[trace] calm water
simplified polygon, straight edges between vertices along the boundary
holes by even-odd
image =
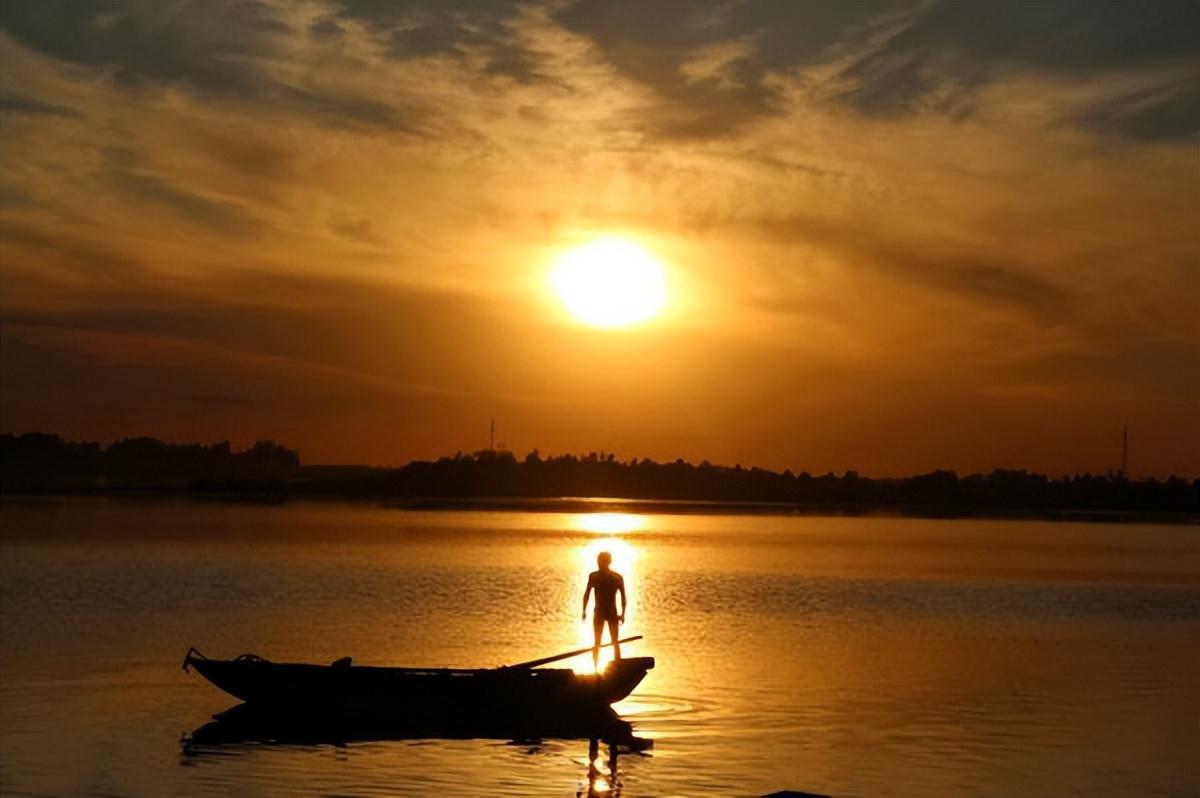
[[[7,795],[203,796],[214,795],[576,795],[616,793],[625,796],[757,795],[786,788],[848,796],[1200,795],[1200,528],[969,520],[459,512],[422,513],[334,503],[276,506],[87,500],[5,501],[0,540],[0,793]],[[185,753],[180,737],[235,702],[178,665],[189,644],[221,658],[251,651],[272,659],[326,662],[350,654],[359,663],[474,666],[512,662],[575,647],[588,633],[578,618],[580,593],[595,552],[609,548],[633,593],[626,633],[647,636],[629,652],[657,656],[659,665],[618,709],[655,747],[645,754],[624,753],[589,781],[587,741],[404,740],[315,746],[227,745]]]

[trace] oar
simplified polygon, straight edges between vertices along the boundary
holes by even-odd
[[[593,647],[580,648],[580,649],[559,654],[503,667],[510,669],[527,669],[580,655],[592,651]],[[622,639],[616,642],[625,643],[643,639],[643,635],[638,635]],[[613,643],[603,643],[601,647],[608,647],[613,645]]]

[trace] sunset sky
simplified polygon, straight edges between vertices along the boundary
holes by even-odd
[[[517,454],[574,452],[883,475],[1024,468],[1056,474],[1119,468],[1122,425],[1129,424],[1132,476],[1200,475],[1200,4],[1193,2],[549,2],[234,2],[7,0],[0,11],[0,428],[106,442],[137,434],[184,442],[275,438],[299,449],[305,462],[394,464],[487,446],[489,418]],[[662,311],[628,326],[592,327],[566,309],[553,289],[556,265],[599,239],[637,252],[662,268]]]

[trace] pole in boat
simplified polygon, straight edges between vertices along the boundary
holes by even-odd
[[[563,653],[503,667],[511,669],[527,669],[576,656],[593,651],[593,645],[588,647]],[[643,635],[637,635],[622,639],[616,642],[625,643],[643,639]],[[609,647],[614,644],[611,642],[600,645],[603,647]]]

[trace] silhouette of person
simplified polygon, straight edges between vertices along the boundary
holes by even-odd
[[[586,620],[588,603],[591,592],[595,590],[595,605],[593,615],[594,642],[593,655],[594,666],[598,666],[598,662],[604,627],[607,623],[614,650],[614,659],[621,659],[618,634],[618,624],[623,623],[627,602],[624,583],[622,575],[611,569],[612,555],[608,552],[600,552],[597,557],[598,570],[591,573],[583,596],[583,606],[582,619]],[[616,596],[619,592],[621,599],[620,613],[617,612]]]

